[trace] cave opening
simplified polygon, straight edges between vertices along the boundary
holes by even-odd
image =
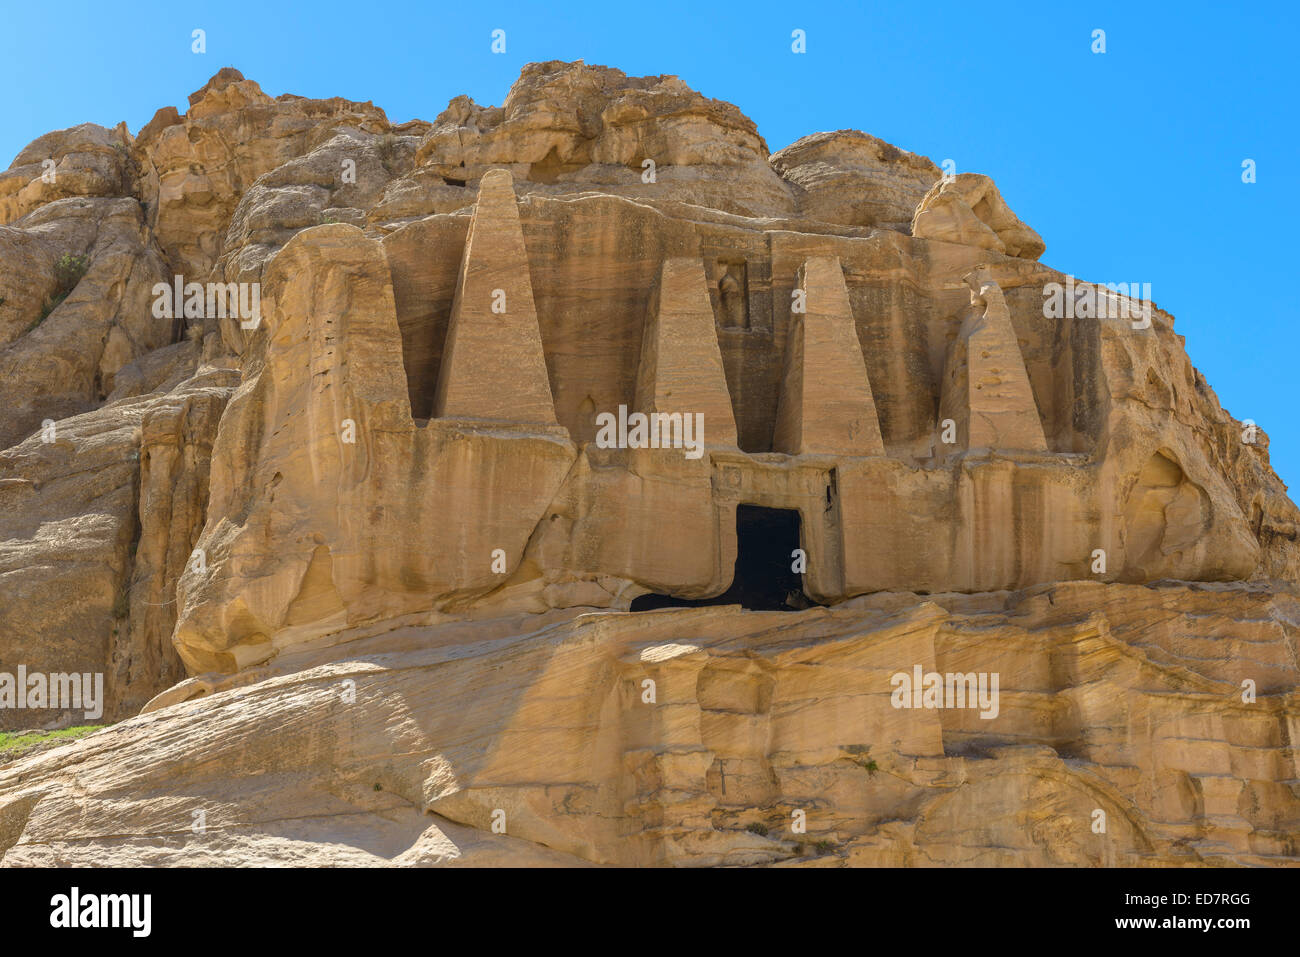
[[[737,604],[748,610],[798,611],[815,605],[804,594],[801,572],[796,571],[796,552],[800,547],[800,513],[796,510],[740,504],[736,511],[737,555],[732,584],[726,591],[715,597],[703,599],[684,599],[669,595],[647,594],[634,599],[630,611],[646,611],[669,607],[696,607]]]

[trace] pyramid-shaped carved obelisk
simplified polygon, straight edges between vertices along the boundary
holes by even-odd
[[[847,287],[838,257],[809,257],[799,271],[797,291],[803,295],[794,298],[774,440],[774,450],[791,454],[811,453],[864,456],[885,454],[876,408],[850,305]]]
[[[510,172],[497,169],[484,174],[467,239],[449,325],[434,410],[436,418],[479,419],[556,425],[555,409],[546,368],[526,251]]]
[[[737,432],[702,261],[698,258],[670,258],[663,261],[659,282],[653,298],[643,337],[636,392],[636,409],[646,413],[703,415],[705,441],[709,445],[737,446]]]
[[[946,364],[939,418],[955,421],[957,444],[962,447],[1026,451],[1047,451],[1048,447],[1032,388],[1004,295],[986,268],[979,268],[964,278],[971,290],[971,310],[953,344]]]

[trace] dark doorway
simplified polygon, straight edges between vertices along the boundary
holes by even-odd
[[[742,504],[737,507],[737,535],[738,549],[732,585],[724,593],[713,598],[692,600],[653,594],[640,596],[631,602],[630,611],[644,611],[668,607],[692,607],[739,604],[746,609],[796,611],[815,605],[802,592],[802,574],[793,570],[796,549],[800,549],[800,516],[797,510],[778,509]]]

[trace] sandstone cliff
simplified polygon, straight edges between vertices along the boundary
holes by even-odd
[[[737,107],[702,97],[673,76],[633,78],[604,67],[530,64],[499,108],[458,97],[433,121],[395,125],[373,104],[267,95],[232,68],[137,132],[84,125],[36,139],[0,178],[0,671],[103,673],[111,729],[0,768],[0,854],[4,863],[1047,864],[1296,863],[1298,512],[1268,462],[1266,434],[1231,417],[1190,362],[1168,313],[1051,315],[1043,303],[1051,285],[1094,290],[1038,262],[1046,245],[983,174],[956,175],[858,130],[814,134],[774,153]],[[995,676],[988,706],[935,706],[898,691],[898,675]],[[695,449],[604,442],[602,425],[640,412],[699,429]],[[0,709],[0,729],[74,720],[69,708]]]

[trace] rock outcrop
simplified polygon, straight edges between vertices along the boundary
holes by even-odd
[[[772,155],[749,118],[669,77],[632,78],[604,66],[529,64],[500,108],[457,97],[435,121],[394,125],[373,104],[268,95],[230,68],[136,134],[87,125],[38,138],[0,181],[0,728],[80,721],[66,702],[5,706],[4,672],[103,674],[107,730],[0,768],[0,860],[9,865],[94,863],[1036,865],[1293,864],[1300,860],[1295,748],[1300,515],[1268,463],[1267,435],[1223,411],[1164,312],[1043,266],[1044,243],[982,174],[955,174],[858,131],[813,134]],[[1141,311],[1082,309],[1065,319],[1044,304],[1060,288]]]
[[[348,654],[314,655],[220,682],[191,682],[191,693],[101,734],[0,770],[0,847],[10,865],[267,865],[576,865],[1154,866],[1295,863],[1300,808],[1293,790],[1296,665],[1291,641],[1300,619],[1296,597],[1249,585],[1148,587],[1079,582],[992,595],[884,595],[793,615],[728,608],[585,614],[564,620],[402,628],[356,641]],[[999,673],[998,711],[893,707],[890,675],[915,668],[942,674]],[[1257,682],[1260,698],[1248,706],[1236,695],[1244,676]]]
[[[943,178],[932,186],[916,208],[912,223],[912,234],[918,238],[935,239],[988,249],[1014,257],[1037,260],[1046,249],[1039,235],[1018,219],[1005,202],[991,179],[985,175],[962,173]]]

